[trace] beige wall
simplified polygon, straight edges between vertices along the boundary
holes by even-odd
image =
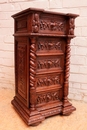
[[[76,20],[76,27],[75,32],[76,38],[74,38],[71,42],[71,56],[70,75],[70,80],[69,78],[70,83],[70,87],[69,92],[70,90],[69,98],[73,99],[82,100],[87,102],[87,0],[0,0],[0,87],[14,89],[14,43],[13,45],[14,41],[12,34],[14,33],[14,22],[12,18],[11,17],[12,14],[16,14],[15,13],[25,9],[31,7],[43,8],[47,10],[51,10],[66,13],[76,13],[80,15]]]

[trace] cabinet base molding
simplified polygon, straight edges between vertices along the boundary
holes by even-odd
[[[64,115],[69,115],[74,111],[77,109],[73,106],[72,105],[69,101],[68,101],[64,103],[62,113]]]
[[[60,114],[61,116],[61,114],[65,116],[68,115],[70,115],[74,110],[75,112],[76,108],[72,106],[72,104],[68,102],[67,103],[62,106],[64,107],[61,107],[61,103],[59,103],[59,105],[53,108],[41,110],[42,109],[37,108],[37,110],[32,111],[28,109],[27,108],[26,106],[22,104],[16,96],[15,96],[13,100],[11,102],[17,112],[25,122],[28,126],[29,125],[36,126],[40,124],[38,123],[41,123],[44,119],[45,121],[45,118]]]
[[[41,122],[46,118],[39,112],[36,109],[35,111],[31,111],[29,109],[28,110],[27,107],[22,105],[22,104],[17,101],[18,99],[16,99],[16,97],[12,100],[12,102],[11,102],[17,112],[21,117],[23,119],[27,125],[37,125]],[[16,100],[15,99],[16,99]]]

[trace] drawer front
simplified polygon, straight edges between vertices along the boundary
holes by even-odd
[[[52,14],[54,15],[50,14],[40,13],[42,14],[35,13],[37,14],[34,14],[32,24],[32,32],[36,33],[40,32],[39,33],[51,34],[55,34],[64,35],[66,34],[66,23],[67,25],[66,18],[63,16],[58,15]]]
[[[48,90],[51,88],[49,87],[57,88],[61,88],[62,85],[63,75],[62,73],[49,73],[51,74],[47,73],[49,74],[41,74],[36,76],[36,87],[38,92],[39,89],[43,91],[42,89],[45,88],[45,91],[47,89]]]
[[[47,54],[48,52],[47,56],[48,55],[51,53],[58,53],[56,54],[61,53],[65,53],[65,39],[63,38],[56,38],[50,37],[52,38],[48,37],[39,37],[37,42],[36,49],[37,47],[37,52],[38,54],[43,53],[45,53],[43,54],[44,56],[46,52]]]
[[[63,70],[64,68],[64,56],[40,56],[42,57],[37,57],[37,64],[36,62],[37,66],[37,72],[42,72],[45,71],[43,72],[47,71],[45,72],[49,71],[58,70]]]
[[[53,101],[58,101],[59,100],[60,102],[59,95],[59,90],[56,90],[52,91],[52,90],[48,92],[38,93],[37,92],[36,99],[36,104],[38,105],[42,105],[48,103],[55,102]]]
[[[51,15],[44,14],[42,15],[40,15],[40,33],[51,33],[64,34],[66,33],[66,28],[65,25],[66,27],[66,22],[64,18],[65,17],[53,15],[49,14]]]

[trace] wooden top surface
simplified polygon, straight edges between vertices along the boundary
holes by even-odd
[[[64,14],[66,13],[55,12],[51,11],[47,11],[43,9],[37,8],[29,8],[25,10],[24,10],[13,15],[11,16],[14,18],[18,17],[18,16],[30,13],[35,12],[41,12],[49,14],[61,15],[66,16],[76,17],[80,15],[70,13]]]

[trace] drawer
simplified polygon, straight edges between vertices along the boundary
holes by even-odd
[[[52,102],[58,101],[56,102],[60,101],[60,96],[59,98],[60,92],[60,90],[55,90],[53,91],[41,93],[38,94],[37,92],[36,97],[36,102],[37,106],[41,106],[41,105],[49,103],[54,103]]]
[[[50,14],[49,15],[44,13],[40,15],[40,33],[51,33],[55,34],[53,33],[62,34],[66,34],[66,21],[64,17]]]
[[[47,73],[49,74],[44,74],[36,75],[36,84],[37,92],[42,91],[43,91],[43,88],[46,88],[44,90],[50,91],[48,90],[51,89],[61,88],[63,84],[62,85],[63,81],[63,73],[49,73],[51,74]]]
[[[32,26],[32,32],[36,33],[51,34],[65,35],[67,32],[67,28],[66,27],[67,23],[67,19],[61,15],[61,17],[59,14],[59,16],[55,14],[42,13],[38,14],[40,13],[36,13],[33,15]]]
[[[39,72],[46,73],[44,72],[48,73],[52,71],[61,71],[59,72],[63,71],[64,67],[64,55],[60,55],[62,56],[43,56],[37,57],[36,65],[37,67],[36,71],[37,73]]]
[[[66,41],[65,38],[62,38],[58,37],[60,38],[54,37],[56,38],[52,37],[39,37],[37,41],[36,47],[37,51],[37,55],[42,55],[40,54],[47,55],[45,54],[50,55],[57,54],[61,54],[65,53],[65,45]]]

